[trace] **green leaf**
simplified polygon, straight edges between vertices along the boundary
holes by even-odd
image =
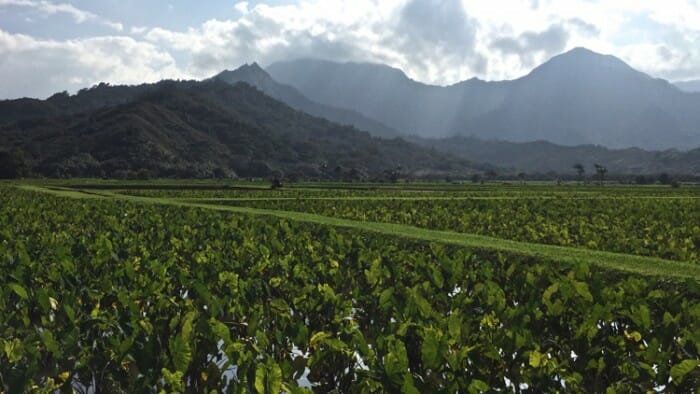
[[[559,283],[557,282],[551,285],[547,288],[543,294],[543,302],[547,305],[551,304],[551,296],[556,293],[559,289]]]
[[[17,295],[23,299],[28,299],[28,294],[25,288],[20,285],[20,284],[15,283],[11,283],[7,285],[10,289],[14,291]]]
[[[699,366],[700,366],[700,360],[694,359],[689,359],[683,361],[680,363],[673,366],[670,371],[671,376],[673,380],[673,383],[677,385],[681,383],[686,375],[691,372]]]
[[[412,376],[410,374],[406,374],[401,388],[401,392],[407,394],[420,394],[420,391],[415,387]]]
[[[431,330],[425,333],[421,349],[422,353],[423,362],[426,368],[430,368],[433,369],[438,367],[439,363],[439,343],[437,339],[436,333]]]
[[[389,379],[398,384],[403,384],[403,377],[408,371],[408,358],[405,346],[402,341],[395,339],[389,346],[390,352],[385,356],[384,369]]]
[[[48,330],[44,330],[41,334],[42,341],[44,344],[47,350],[56,356],[60,356],[59,345],[52,333]]]
[[[379,300],[379,304],[381,308],[385,310],[389,309],[392,305],[392,297],[394,293],[394,290],[392,286],[391,288],[385,289],[380,295]]]
[[[543,354],[538,351],[535,350],[530,353],[529,360],[530,367],[531,366],[535,368],[538,368],[545,365],[547,361],[547,355]]]
[[[487,392],[490,388],[490,386],[485,382],[481,380],[475,379],[470,383],[470,384],[468,389],[469,393],[474,394],[478,393]]]
[[[4,351],[7,357],[11,363],[19,362],[23,357],[22,344],[19,339],[16,338],[11,341],[3,340],[4,344]]]
[[[256,369],[255,387],[257,392],[260,394],[279,394],[282,387],[282,371],[278,364],[273,359],[268,359],[265,364],[259,364]]]
[[[174,340],[170,342],[170,350],[172,358],[173,363],[177,371],[186,372],[192,359],[192,351],[190,346],[184,339],[180,334]]]
[[[448,330],[452,340],[459,343],[461,339],[462,320],[460,316],[456,310],[448,317]]]
[[[583,282],[575,282],[574,286],[577,293],[580,296],[585,300],[589,302],[593,302],[593,297],[589,289],[587,284]]]

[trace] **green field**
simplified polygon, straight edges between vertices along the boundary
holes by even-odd
[[[410,392],[645,392],[650,390],[696,392],[700,384],[700,187],[537,185],[368,184],[298,183],[273,191],[265,183],[149,181],[149,182],[81,181],[39,181],[0,184],[0,286],[0,392],[31,392],[94,388],[107,392]]]

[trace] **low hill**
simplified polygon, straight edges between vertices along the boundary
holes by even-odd
[[[467,137],[454,137],[443,139],[432,139],[410,138],[411,141],[438,151],[479,162],[488,163],[508,169],[513,173],[543,174],[547,173],[574,174],[573,165],[578,163],[584,165],[590,174],[593,170],[593,164],[598,163],[605,166],[611,174],[624,175],[647,175],[664,173],[700,176],[700,148],[688,151],[669,150],[661,151],[649,151],[636,148],[620,149],[616,150],[594,145],[564,146],[542,141],[519,143],[492,140],[488,141]]]

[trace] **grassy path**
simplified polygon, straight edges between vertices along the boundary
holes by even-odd
[[[662,200],[700,200],[700,196],[634,196],[630,197],[624,196],[619,197],[603,196],[593,196],[589,197],[581,196],[568,197],[556,196],[538,196],[527,195],[523,196],[368,196],[324,197],[213,197],[170,197],[170,199],[182,201],[201,202],[220,202],[273,201],[293,201],[302,200],[321,201],[325,200],[336,201],[458,201],[481,200],[521,200],[525,199],[536,200],[609,200],[638,199],[643,200],[647,199]]]
[[[182,200],[124,195],[106,191],[93,191],[89,193],[63,188],[48,188],[35,185],[18,185],[21,189],[53,194],[59,196],[73,198],[103,198],[123,200],[139,203],[156,204],[187,207],[255,215],[261,215],[296,221],[348,228],[423,241],[438,242],[461,246],[473,249],[480,249],[535,257],[540,259],[575,264],[585,264],[644,275],[660,276],[678,279],[691,279],[700,280],[700,264],[667,260],[658,258],[551,245],[522,242],[479,235],[427,229],[407,225],[350,220],[302,212],[272,210],[235,206],[206,204]]]

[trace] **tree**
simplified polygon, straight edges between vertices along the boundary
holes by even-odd
[[[498,175],[496,171],[492,169],[487,171],[486,171],[485,175],[487,179],[487,180],[492,181],[496,179]]]
[[[607,168],[601,165],[596,163],[594,165],[599,182],[600,185],[602,185],[604,181],[606,173],[608,172]]]
[[[583,182],[583,178],[585,173],[585,169],[583,165],[579,163],[577,163],[573,165],[573,169],[575,169],[577,173],[579,180],[579,181]]]
[[[400,177],[401,176],[402,166],[398,166],[394,169],[389,169],[384,171],[385,175],[386,175],[387,179],[393,183],[396,183]]]
[[[24,152],[18,149],[13,149],[10,151],[0,151],[0,179],[16,179],[27,175],[28,167],[25,159]]]
[[[525,183],[526,173],[522,172],[521,172],[517,175],[522,185],[523,184]]]

